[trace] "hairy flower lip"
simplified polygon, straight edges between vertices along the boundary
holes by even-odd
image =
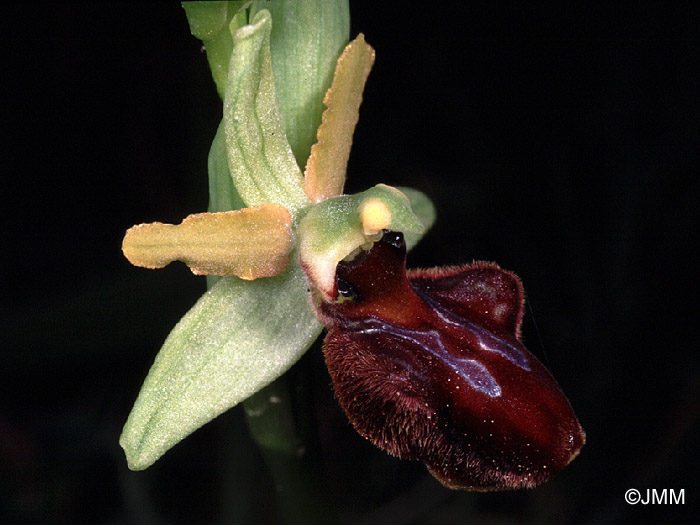
[[[422,460],[436,479],[450,488],[485,491],[532,487],[544,482],[571,462],[585,443],[585,434],[556,380],[519,340],[523,294],[518,277],[490,262],[441,269],[405,271],[405,247],[400,236],[386,231],[381,241],[351,261],[341,261],[337,268],[337,282],[351,292],[346,300],[320,303],[316,313],[329,330],[323,348],[338,400],[358,432],[384,450],[401,458]]]

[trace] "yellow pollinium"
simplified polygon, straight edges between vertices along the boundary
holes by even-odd
[[[385,203],[376,198],[371,198],[363,202],[360,211],[360,217],[364,235],[373,235],[389,227],[392,217],[391,212]]]

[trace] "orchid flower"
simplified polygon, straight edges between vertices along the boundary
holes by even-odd
[[[185,262],[195,274],[211,276],[211,287],[173,329],[156,358],[124,428],[120,442],[134,471],[146,468],[187,435],[280,377],[300,358],[326,326],[330,330],[323,349],[337,397],[358,432],[393,455],[424,461],[432,474],[447,487],[486,490],[530,487],[547,479],[577,455],[586,438],[568,402],[553,378],[520,341],[523,293],[518,277],[491,264],[405,273],[405,256],[434,222],[436,212],[427,196],[415,190],[379,184],[356,195],[343,195],[347,165],[364,86],[376,55],[361,34],[325,63],[336,64],[324,87],[323,66],[311,67],[297,51],[292,60],[271,50],[272,10],[284,24],[284,9],[294,9],[294,3],[240,2],[192,3],[185,3],[192,33],[203,40],[217,88],[223,100],[223,117],[209,153],[210,212],[189,215],[178,225],[155,223],[136,225],[126,232],[122,248],[130,263],[147,268],[160,268],[175,260]],[[293,105],[304,106],[306,84],[314,85],[309,101],[325,107],[316,130]],[[295,66],[303,83],[289,81]],[[286,91],[291,83],[300,89],[295,94]],[[315,144],[304,131],[314,130]],[[290,82],[279,82],[278,72]]]

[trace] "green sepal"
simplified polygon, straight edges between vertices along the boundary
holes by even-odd
[[[236,188],[246,205],[252,207],[268,202],[278,203],[286,207],[293,217],[310,202],[304,191],[302,175],[282,128],[275,98],[275,88],[272,73],[270,50],[271,17],[269,11],[261,10],[255,16],[251,24],[237,29],[233,35],[234,47],[229,68],[223,118],[230,171]]]
[[[309,307],[306,280],[295,258],[286,271],[278,276],[252,281],[243,281],[234,277],[222,277],[178,323],[167,338],[147,376],[120,438],[120,444],[125,451],[129,467],[133,470],[143,470],[152,464],[164,453],[195,430],[259,390],[287,371],[303,354],[318,336],[322,328]]]
[[[424,236],[433,225],[436,219],[436,210],[431,200],[422,192],[413,188],[408,187],[398,186],[397,188],[409,199],[411,211],[419,218],[425,229],[422,233],[415,233],[407,231],[403,232],[405,241],[407,246],[407,251],[410,251]]]

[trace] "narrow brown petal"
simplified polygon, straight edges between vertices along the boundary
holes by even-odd
[[[366,43],[361,33],[356,39],[347,46],[338,61],[333,82],[324,99],[327,109],[323,112],[322,121],[317,133],[317,143],[312,146],[310,156],[305,170],[304,187],[307,194],[313,202],[319,202],[328,198],[342,194],[354,130],[359,117],[359,107],[361,103],[364,86],[375,57],[373,48]]]
[[[290,215],[286,208],[278,204],[264,204],[258,207],[218,213],[203,213],[190,215],[179,225],[164,224],[159,222],[134,226],[127,231],[122,246],[123,253],[133,265],[149,268],[161,268],[176,260],[184,261],[195,274],[216,275],[234,275],[247,280],[279,274],[286,268],[292,243]]]

